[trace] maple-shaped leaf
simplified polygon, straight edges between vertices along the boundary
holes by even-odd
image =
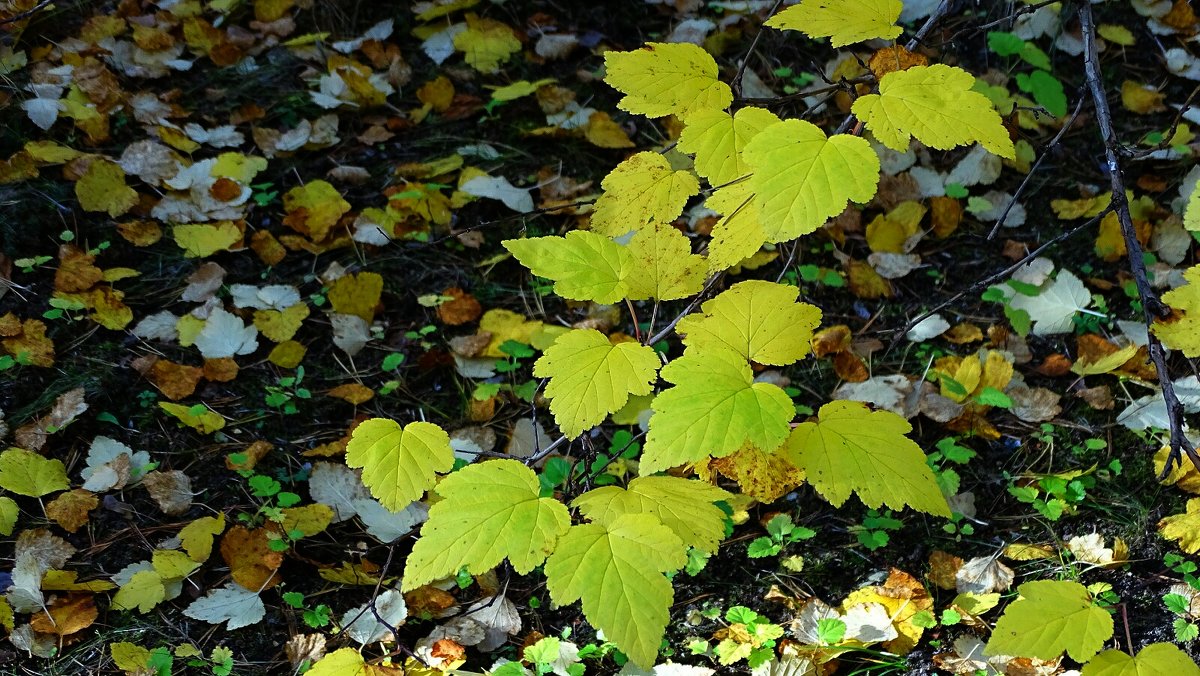
[[[1184,272],[1185,284],[1163,294],[1162,301],[1175,310],[1169,318],[1156,320],[1151,328],[1155,334],[1167,347],[1180,350],[1189,358],[1200,357],[1200,266],[1194,266]]]
[[[872,411],[861,402],[839,400],[823,405],[818,413],[818,422],[803,422],[793,430],[781,452],[799,468],[805,471],[808,480],[820,495],[836,507],[842,505],[854,492],[867,507],[878,508],[883,505],[898,510],[907,505],[919,511],[946,517],[951,515],[950,508],[926,462],[926,456],[917,444],[905,436],[913,428],[904,418],[889,411]]]
[[[1057,658],[1065,651],[1073,659],[1079,662],[1087,662],[1100,651],[1104,644],[1113,634],[1114,625],[1112,617],[1106,609],[1094,603],[1086,588],[1077,582],[1042,580],[1024,583],[1017,589],[1021,597],[1009,605],[997,622],[985,649],[987,656],[1000,654],[1049,660]]]
[[[907,151],[911,137],[932,148],[946,149],[978,142],[991,152],[1007,159],[1015,159],[1015,147],[1000,117],[987,97],[971,89],[976,79],[964,70],[943,64],[919,66],[886,74],[880,81],[879,94],[864,95],[855,101],[852,110],[882,144],[900,152]]]
[[[618,104],[619,109],[653,118],[675,115],[686,122],[691,114],[701,110],[720,110],[729,106],[733,99],[731,87],[717,79],[718,67],[713,58],[699,46],[689,43],[646,43],[643,49],[627,52],[609,51],[605,53],[605,82],[625,94]]]
[[[850,201],[865,203],[876,194],[880,172],[878,156],[865,139],[846,134],[838,134],[828,138],[819,127],[805,121],[792,119],[774,124],[762,130],[747,143],[743,153],[746,162],[755,172],[749,180],[755,193],[759,215],[769,242],[783,242],[814,231],[828,219],[841,213]]]
[[[756,363],[777,366],[791,364],[809,354],[811,338],[821,319],[821,312],[816,306],[796,302],[799,292],[798,287],[758,280],[750,280],[736,284],[701,306],[702,312],[685,317],[677,324],[677,331],[684,335],[684,344],[693,352],[719,351],[730,350]]]
[[[601,181],[604,192],[596,202],[590,224],[594,231],[613,237],[617,237],[636,229],[668,224],[680,215],[688,199],[699,191],[699,183],[689,171],[674,171],[665,157],[655,152],[642,152],[625,159]]]
[[[902,30],[896,23],[903,9],[902,0],[802,0],[799,4],[788,8],[766,21],[765,25],[779,29],[800,31],[812,38],[830,37],[832,46],[837,47],[878,38],[893,39],[899,36]]]
[[[587,491],[570,503],[591,521],[604,525],[610,525],[626,514],[652,514],[657,518],[687,545],[713,554],[725,533],[725,512],[713,503],[731,499],[730,493],[705,482],[669,476],[643,476],[632,480],[626,488],[606,486]]]
[[[521,43],[512,28],[501,22],[491,19],[481,18],[473,14],[466,14],[466,29],[455,35],[452,39],[455,49],[462,51],[466,62],[481,73],[494,73],[499,69],[499,65],[521,49]]]
[[[571,523],[565,504],[551,498],[541,498],[539,480],[534,472],[516,460],[498,459],[470,465],[444,478],[436,489],[444,499],[434,504],[407,561],[402,586],[404,591],[409,591],[435,580],[454,574],[464,566],[473,574],[485,573],[507,557],[517,574],[526,574],[542,563]]]
[[[232,630],[258,623],[265,616],[265,606],[257,591],[245,589],[236,583],[230,582],[223,587],[210,590],[207,595],[191,603],[183,612],[188,617],[213,624],[227,623],[227,629]]]
[[[1135,658],[1119,650],[1107,650],[1097,655],[1082,668],[1082,676],[1200,676],[1200,669],[1192,659],[1175,645],[1168,643],[1155,643],[1144,647]]]
[[[86,170],[75,185],[75,191],[81,207],[88,212],[105,212],[115,218],[129,211],[138,201],[138,194],[134,189],[127,186],[125,182],[126,175],[120,165],[105,158],[96,158],[91,161]]]
[[[705,206],[721,215],[720,220],[713,227],[707,253],[707,258],[710,274],[734,267],[757,252],[767,240],[767,235],[759,219],[753,188],[750,181],[740,181],[714,191],[705,202]]]
[[[657,394],[653,401],[647,440],[641,460],[641,474],[650,474],[686,463],[697,462],[709,456],[720,457],[731,454],[747,443],[769,452],[783,444],[795,410],[790,398],[778,386],[768,383],[755,383],[750,367],[741,354],[726,350],[712,350],[700,353],[689,351],[662,368],[661,376],[676,386]]]
[[[0,488],[15,494],[31,497],[40,497],[51,493],[68,489],[69,485],[64,464],[58,459],[47,458],[37,453],[14,447],[0,453]]]
[[[776,115],[765,109],[746,107],[731,115],[723,110],[701,110],[690,116],[679,140],[679,149],[695,155],[695,170],[714,186],[719,186],[749,174],[750,170],[741,155],[746,143],[764,128],[781,121]]]
[[[1008,304],[1012,309],[1025,311],[1033,322],[1032,331],[1033,335],[1047,335],[1071,332],[1074,326],[1073,319],[1076,313],[1087,308],[1092,302],[1091,294],[1080,279],[1069,271],[1062,270],[1056,276],[1053,282],[1045,284],[1036,295],[1026,295],[1022,293],[1011,291],[1011,287],[1001,287],[1011,296]]]
[[[683,542],[654,516],[647,514],[628,514],[617,518],[607,525],[596,523],[573,526],[561,539],[546,564],[547,589],[556,605],[567,605],[581,598],[585,617],[635,663],[647,668],[654,663],[667,622],[673,597],[672,585],[662,573],[684,567],[687,559]]]
[[[128,582],[122,586],[112,598],[110,604],[111,608],[118,610],[137,610],[144,615],[165,599],[165,590],[163,580],[159,574],[152,570],[142,570],[134,573]]]
[[[1193,498],[1188,500],[1184,513],[1166,516],[1160,520],[1157,527],[1160,534],[1165,539],[1177,542],[1181,550],[1189,554],[1194,554],[1200,550],[1200,498]]]
[[[658,300],[674,300],[694,295],[703,288],[708,266],[704,257],[692,253],[691,244],[687,237],[677,229],[668,225],[657,225],[637,230],[627,248],[631,261],[627,278],[629,290],[628,298],[635,300],[653,299]]]
[[[603,421],[607,415],[622,408],[630,395],[648,395],[652,390],[660,360],[653,348],[634,342],[612,343],[605,335],[593,329],[578,329],[559,336],[534,365],[534,377],[550,379],[545,392],[551,401],[550,407],[561,430],[568,439],[573,439]]]
[[[501,243],[527,268],[534,274],[555,281],[554,292],[561,297],[573,300],[610,304],[623,300],[629,294],[626,279],[630,271],[631,258],[627,249],[605,236],[590,231],[570,231],[563,237],[552,236],[505,240]]]
[[[454,455],[447,433],[436,424],[425,422],[413,422],[403,427],[391,419],[373,418],[363,422],[355,428],[346,447],[346,463],[350,468],[363,468],[362,481],[379,501],[392,511],[400,511],[419,498],[436,482],[436,473],[448,472],[454,465]]]

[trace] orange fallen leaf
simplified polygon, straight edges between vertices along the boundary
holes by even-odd
[[[30,624],[34,631],[61,637],[77,633],[91,626],[98,617],[93,595],[89,593],[70,593],[56,597],[48,604],[46,609],[34,615],[30,620]]]
[[[78,488],[61,494],[46,505],[45,510],[46,516],[58,523],[66,532],[74,533],[89,521],[89,512],[93,510],[99,505],[99,501],[95,494],[82,488]]]
[[[269,544],[270,540],[268,528],[258,528],[251,530],[241,525],[235,525],[222,536],[220,547],[222,558],[230,568],[232,579],[246,589],[254,591],[271,588],[283,580],[276,572],[283,561],[283,553],[270,550]]]

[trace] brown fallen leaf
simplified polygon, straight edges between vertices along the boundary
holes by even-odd
[[[66,532],[74,533],[89,521],[89,512],[93,510],[99,505],[99,501],[95,494],[87,490],[79,488],[61,494],[46,505],[45,510],[46,516],[58,523]]]
[[[447,325],[456,326],[476,321],[482,314],[481,306],[474,296],[458,287],[450,287],[441,292],[443,296],[448,296],[452,299],[437,306],[436,312],[440,320]]]
[[[61,430],[72,422],[79,415],[88,409],[88,405],[85,400],[85,392],[83,388],[75,388],[58,396],[50,411],[44,416],[29,424],[17,429],[15,435],[18,445],[28,450],[37,451],[44,447],[50,435]]]
[[[61,637],[77,633],[91,626],[98,617],[98,611],[95,605],[94,595],[89,593],[70,593],[54,597],[45,609],[31,618],[30,624],[35,632],[56,635]]]
[[[190,478],[181,470],[163,471],[154,470],[150,472],[142,479],[142,483],[147,489],[150,495],[165,514],[175,516],[182,515],[190,509],[193,494],[191,490]]]
[[[283,580],[276,572],[283,560],[283,554],[269,549],[270,531],[266,528],[258,528],[250,530],[239,524],[231,528],[221,537],[220,550],[223,559],[230,568],[232,579],[246,589],[254,591],[271,588]]]

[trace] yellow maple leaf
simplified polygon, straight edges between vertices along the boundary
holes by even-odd
[[[1184,274],[1186,284],[1163,294],[1162,300],[1174,310],[1173,314],[1164,320],[1156,320],[1151,328],[1157,337],[1168,347],[1181,350],[1188,358],[1200,357],[1200,264],[1187,270]]]
[[[119,165],[107,159],[97,158],[90,163],[87,169],[75,185],[75,192],[81,206],[85,211],[98,212],[106,212],[114,218],[127,212],[138,202],[138,195],[136,191],[125,184],[125,173]]]
[[[334,312],[358,316],[369,322],[373,321],[375,309],[380,300],[383,286],[383,279],[380,274],[371,272],[360,272],[360,273],[344,275],[333,282],[328,290],[327,297]]]
[[[850,200],[864,204],[876,194],[881,169],[878,157],[867,141],[859,137],[843,134],[827,137],[821,129],[811,123],[792,119],[771,125],[752,138],[743,153],[747,162],[755,171],[749,182],[756,194],[758,212],[769,242],[783,242],[811,232],[823,225],[826,220],[842,212]]]
[[[685,335],[684,342],[690,352],[731,351],[753,362],[771,365],[786,365],[802,359],[810,350],[810,341],[821,318],[821,311],[813,305],[795,302],[799,291],[796,287],[759,280],[749,280],[737,284],[702,305],[702,312],[685,317],[677,324],[677,330]]]
[[[1187,511],[1182,514],[1173,514],[1158,522],[1158,533],[1165,538],[1177,542],[1182,550],[1188,554],[1194,554],[1200,550],[1200,497],[1194,497],[1188,501]]]
[[[853,105],[852,110],[882,144],[894,150],[905,152],[912,137],[933,148],[946,149],[978,142],[991,152],[1004,158],[1015,159],[1015,147],[1000,117],[986,96],[971,89],[976,79],[964,70],[943,64],[931,66],[919,66],[886,74],[880,81],[879,94],[862,95]]]
[[[243,233],[236,223],[229,221],[221,221],[216,223],[175,225],[171,232],[177,245],[184,250],[184,256],[188,258],[207,257],[219,251],[231,250],[242,247]]]
[[[473,14],[467,14],[466,19],[467,28],[453,37],[453,46],[464,54],[465,61],[479,72],[486,73],[494,73],[499,69],[499,65],[510,56],[520,50],[521,45],[512,28],[505,24],[491,19],[480,18]]]
[[[699,184],[690,172],[672,170],[670,164],[662,155],[652,152],[640,152],[622,162],[607,175],[601,183],[605,193],[597,200],[591,220],[591,228],[599,233],[613,237],[621,236],[633,230],[657,224],[667,224],[679,216],[688,199],[699,191]]]
[[[699,46],[689,43],[647,43],[643,49],[627,52],[605,52],[606,82],[626,95],[618,104],[619,109],[653,118],[674,115],[686,121],[696,111],[725,109],[732,101],[732,91],[728,85],[717,79],[718,68],[714,59]]]
[[[768,238],[759,218],[751,181],[740,181],[714,191],[705,202],[705,206],[721,214],[721,218],[713,228],[707,254],[710,274],[731,268],[758,252]]]
[[[560,336],[535,364],[534,375],[539,378],[551,378],[545,394],[551,399],[551,410],[564,435],[571,440],[602,421],[608,415],[624,406],[630,395],[648,395],[652,390],[660,361],[653,349],[635,342],[612,343],[605,335],[593,329],[578,329]]]
[[[687,237],[674,227],[661,225],[656,227],[640,229],[629,242],[628,251],[632,262],[627,279],[629,288],[628,297],[633,300],[652,298],[658,300],[673,300],[687,297],[697,293],[703,288],[708,265],[704,258],[692,253],[690,242]]]
[[[331,184],[322,180],[316,180],[291,189],[283,197],[283,203],[287,216],[284,220],[285,224],[316,242],[325,240],[331,228],[352,207]]]
[[[720,109],[701,110],[688,117],[686,125],[679,139],[679,148],[685,152],[695,154],[695,170],[715,187],[749,174],[751,170],[740,154],[747,142],[763,129],[780,120],[776,115],[765,109],[748,107],[739,110],[732,115]]]
[[[279,343],[290,340],[310,313],[307,303],[299,303],[282,310],[256,310],[254,314],[253,323],[266,338],[274,342]]]
[[[802,0],[800,3],[781,12],[767,21],[765,25],[780,29],[800,31],[812,38],[830,37],[832,46],[838,47],[877,38],[893,39],[899,36],[902,30],[896,23],[903,8],[902,0]]]

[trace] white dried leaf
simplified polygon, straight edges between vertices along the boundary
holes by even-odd
[[[959,593],[972,593],[983,594],[1008,590],[1014,579],[1014,572],[995,557],[976,557],[966,562],[958,571],[956,575],[956,588]]]
[[[395,589],[389,589],[362,605],[347,611],[342,617],[341,624],[347,634],[354,640],[364,645],[385,640],[393,640],[392,629],[403,625],[408,615],[407,609],[402,593]]]
[[[334,512],[333,522],[337,523],[351,518],[358,513],[356,501],[373,499],[361,480],[359,472],[339,463],[316,462],[311,472],[308,485],[310,494],[313,500],[331,507]]]
[[[204,597],[196,600],[183,611],[186,616],[213,624],[227,623],[227,629],[232,630],[258,623],[265,615],[265,606],[257,592],[245,589],[236,583],[230,582],[223,587],[211,591]]]
[[[485,176],[478,176],[467,181],[459,187],[460,191],[475,196],[499,200],[512,210],[522,213],[533,211],[534,207],[532,196],[528,190],[515,187],[505,177]]]

